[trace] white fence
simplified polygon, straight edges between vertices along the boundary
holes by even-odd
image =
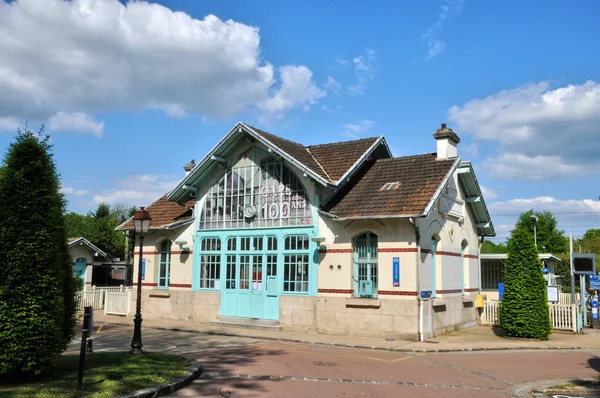
[[[570,293],[559,293],[559,304],[564,305],[568,305],[572,304],[571,295]]]
[[[577,331],[577,305],[548,304],[552,327],[555,329],[560,329]],[[484,304],[483,310],[481,314],[481,325],[497,325],[499,322],[499,302],[495,301],[486,301]]]
[[[77,306],[77,310],[83,310],[87,306],[91,306],[95,309],[102,309],[104,304],[104,291],[83,291],[76,293]]]
[[[105,315],[123,315],[127,316],[129,315],[131,299],[131,290],[126,292],[105,292],[105,304],[104,311]]]
[[[107,305],[108,295],[112,293],[126,293],[131,292],[132,288],[127,286],[119,285],[121,286],[97,287],[92,285],[92,290],[89,290],[76,293],[77,306],[77,310],[82,310],[86,306],[93,306],[94,309],[104,309]]]

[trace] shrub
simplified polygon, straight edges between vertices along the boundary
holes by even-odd
[[[38,373],[62,353],[72,338],[75,321],[75,285],[70,257],[68,253],[64,224],[65,200],[59,191],[60,185],[48,140],[27,129],[19,132],[4,157],[3,170],[0,176],[0,375],[10,375],[27,376]]]
[[[533,236],[524,229],[516,228],[512,233],[508,243],[508,258],[506,262],[504,277],[505,290],[500,308],[500,323],[508,336],[541,339],[546,340],[551,332],[551,326],[547,298],[547,284],[543,276],[542,267],[534,241]]]

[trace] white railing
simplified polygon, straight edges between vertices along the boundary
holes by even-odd
[[[102,309],[104,302],[104,291],[82,291],[82,292],[76,292],[77,310],[83,310],[87,306],[91,306],[95,309]]]
[[[571,295],[570,293],[559,293],[559,304],[564,305],[570,305],[572,304]]]
[[[104,315],[129,315],[130,306],[131,300],[131,291],[125,292],[105,292],[105,300]]]
[[[552,328],[555,329],[560,329],[577,331],[577,305],[548,304]],[[483,310],[481,314],[481,325],[495,325],[499,324],[499,301],[486,301],[484,304]]]
[[[576,313],[577,309],[577,305],[571,305],[553,304],[549,305],[551,322],[554,329],[558,329],[575,330],[576,332],[576,325],[573,325],[573,319],[577,320]]]
[[[499,307],[497,301],[485,301],[484,304],[483,311],[481,315],[481,323],[485,325],[495,325],[499,323]]]

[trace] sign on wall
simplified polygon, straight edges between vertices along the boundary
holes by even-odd
[[[393,286],[395,287],[399,287],[400,285],[400,261],[399,257],[393,257]]]
[[[559,302],[559,291],[558,286],[547,286],[547,294],[548,302]]]

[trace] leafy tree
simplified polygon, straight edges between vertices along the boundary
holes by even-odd
[[[505,264],[504,281],[505,289],[502,302],[500,306],[500,323],[508,336],[543,339],[547,339],[551,332],[550,316],[547,301],[547,285],[543,275],[542,268],[534,242],[533,235],[529,233],[526,225],[517,225],[508,242],[508,257]]]
[[[554,254],[568,252],[568,238],[564,236],[564,232],[557,228],[557,221],[551,212],[536,212],[530,210],[520,214],[514,229],[522,229],[531,235],[533,241],[534,233],[534,222],[531,217],[535,215],[538,217],[536,228],[537,246],[539,252],[550,253]]]
[[[502,243],[495,244],[495,243],[489,240],[484,240],[483,245],[482,243],[481,253],[492,254],[503,253],[507,253],[508,249],[507,250],[506,244]]]
[[[18,131],[15,141],[10,146],[3,160],[3,171],[0,177],[0,376],[28,376],[39,373],[65,350],[72,337],[75,323],[75,278],[73,274],[71,260],[67,249],[64,216],[65,199],[59,191],[60,185],[48,138],[27,129]]]

